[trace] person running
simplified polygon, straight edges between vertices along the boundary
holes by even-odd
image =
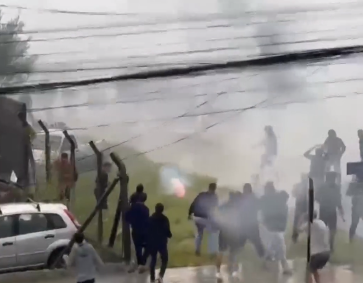
[[[300,182],[293,187],[292,194],[294,198],[295,196],[295,208],[293,226],[293,227],[292,239],[295,244],[298,240],[299,236],[299,227],[301,219],[301,217],[305,215],[307,213],[308,209],[308,174],[303,174],[302,173]]]
[[[262,143],[265,149],[265,151],[261,158],[261,169],[262,169],[268,166],[273,166],[275,160],[278,153],[278,149],[277,138],[275,134],[272,126],[266,126],[265,129],[265,138]]]
[[[144,191],[144,187],[143,184],[138,184],[136,188],[136,192],[133,193],[130,197],[130,206],[133,203],[138,202],[139,198],[140,199],[144,200],[145,203],[147,199],[147,195]]]
[[[309,283],[312,283],[314,278],[316,283],[321,283],[320,277],[319,270],[323,269],[329,260],[330,258],[330,249],[329,230],[326,224],[321,220],[317,219],[317,212],[314,210],[313,221],[310,228],[311,234],[311,256],[309,266]],[[308,215],[306,215],[304,220],[301,226],[300,225],[300,230],[308,233]]]
[[[323,147],[324,150],[327,157],[327,164],[326,171],[329,172],[331,168],[332,167],[333,167],[333,171],[338,173],[341,174],[341,167],[340,165],[341,159],[346,149],[346,147],[344,143],[341,138],[338,137],[335,131],[335,130],[332,129],[328,131],[328,136],[325,141]]]
[[[74,236],[75,244],[72,249],[68,258],[67,256],[64,257],[68,268],[75,268],[77,276],[77,283],[94,283],[96,275],[96,270],[103,266],[103,262],[95,250],[92,245],[86,242],[82,233],[77,232]]]
[[[326,172],[326,181],[324,185],[316,192],[316,199],[320,206],[319,216],[322,221],[327,225],[330,231],[330,249],[333,253],[334,249],[334,241],[337,228],[337,210],[345,223],[344,213],[341,201],[341,196],[340,187],[337,183],[337,173],[333,172]]]
[[[236,255],[240,249],[240,245],[239,240],[240,231],[239,222],[234,220],[239,218],[241,208],[242,196],[241,192],[229,192],[229,198],[226,202],[219,206],[213,214],[213,219],[215,227],[219,230],[219,249],[218,254],[216,258],[216,276],[218,280],[222,279],[221,274],[221,267],[224,256],[226,252],[229,252],[228,269],[229,273],[233,276],[237,276],[237,265],[235,261]]]
[[[135,249],[136,258],[138,267],[139,273],[142,273],[146,271],[146,267],[145,267],[148,255],[147,243],[149,219],[149,208],[145,204],[145,194],[143,197],[139,197],[136,202],[133,203],[127,212],[125,216],[127,222],[131,225],[132,231],[132,237]],[[130,272],[136,271],[132,267],[129,271]]]
[[[288,216],[288,207],[287,203],[289,196],[286,191],[277,191],[272,182],[267,182],[265,186],[265,191],[260,200],[261,204],[261,213],[263,225],[266,229],[267,247],[267,255],[273,260],[275,260],[281,264],[284,274],[288,275],[293,274],[288,264],[286,257],[286,247],[284,235],[287,226]]]
[[[218,196],[216,195],[216,191],[217,187],[216,183],[210,183],[209,187],[207,192],[203,192],[197,195],[190,206],[188,214],[188,218],[191,219],[193,215],[193,219],[195,223],[197,233],[196,231],[195,246],[195,252],[198,257],[201,253],[201,247],[204,231],[205,229],[210,227],[210,220],[211,214],[216,207],[217,209],[218,203]]]
[[[163,214],[164,208],[163,204],[159,203],[155,207],[155,211],[149,220],[148,239],[148,248],[150,252],[151,257],[150,268],[150,281],[155,283],[155,270],[157,259],[157,255],[160,254],[161,261],[161,265],[159,275],[157,281],[161,283],[163,282],[163,277],[164,277],[168,262],[168,241],[172,236],[170,228],[170,223],[168,217]]]
[[[359,129],[357,133],[358,135],[359,140],[359,144],[360,158],[362,162],[363,160],[363,130],[361,129]]]
[[[260,201],[253,192],[251,184],[246,183],[243,188],[243,192],[241,197],[241,201],[239,205],[239,217],[234,219],[239,222],[240,232],[239,238],[240,242],[240,247],[243,248],[248,239],[254,246],[257,253],[259,257],[265,261],[267,254],[265,253],[265,249],[261,239],[260,234],[258,216],[260,208]]]
[[[304,153],[304,157],[310,160],[310,166],[309,177],[313,179],[315,189],[321,186],[324,182],[325,177],[325,173],[327,166],[327,158],[324,153],[324,151],[321,145],[316,145]],[[312,154],[312,152],[315,148],[315,154]]]

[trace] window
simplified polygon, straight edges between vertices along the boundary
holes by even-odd
[[[46,214],[46,217],[49,223],[48,227],[49,226],[53,229],[62,229],[67,227],[67,226],[62,217],[57,214]]]
[[[14,216],[1,216],[0,219],[0,239],[4,238],[11,237],[15,236],[14,227]]]
[[[40,232],[44,231],[51,230],[48,224],[47,218],[46,218],[44,214],[36,213],[32,214],[21,214],[19,217],[19,235],[21,235]]]

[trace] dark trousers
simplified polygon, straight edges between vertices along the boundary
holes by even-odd
[[[337,212],[336,208],[327,208],[320,206],[319,217],[322,221],[326,224],[330,231],[330,246],[332,252],[334,250],[334,246],[335,236],[337,228]]]
[[[141,233],[136,231],[132,231],[132,237],[135,249],[137,263],[140,267],[141,264],[142,266],[146,264],[147,259],[148,255],[148,251],[146,247],[147,239],[146,235],[145,233]]]
[[[150,264],[150,277],[151,281],[155,281],[155,270],[157,259],[157,255],[160,254],[161,262],[161,264],[159,276],[163,278],[167,267],[168,261],[168,251],[167,246],[168,245],[165,244],[157,246],[151,247],[150,248],[151,261]]]
[[[352,200],[352,206],[351,219],[351,223],[349,232],[349,236],[351,240],[354,238],[358,224],[359,224],[360,216],[358,212],[358,202],[357,200],[353,195]]]
[[[253,244],[256,251],[259,257],[262,258],[265,256],[265,249],[260,236],[260,233],[258,224],[254,225],[254,226],[246,228],[245,232],[241,235],[240,242],[241,248],[243,248],[246,243],[247,239],[248,240]]]

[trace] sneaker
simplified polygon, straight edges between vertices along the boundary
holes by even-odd
[[[234,278],[238,278],[239,276],[238,272],[236,271],[235,270],[232,274],[233,279]]]
[[[156,281],[158,283],[163,283],[163,278],[159,277]]]
[[[216,278],[220,280],[221,278],[222,280],[222,276],[220,272],[216,272]]]

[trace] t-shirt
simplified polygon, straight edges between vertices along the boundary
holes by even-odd
[[[328,252],[330,251],[329,236],[329,229],[323,221],[319,219],[314,219],[313,223],[311,223],[311,255],[314,255],[319,253]],[[301,228],[306,231],[308,231],[308,223],[307,223]]]
[[[326,159],[322,156],[318,156],[314,155],[309,158],[311,162],[310,165],[310,177],[315,178],[319,178],[324,179],[325,172],[326,166]]]
[[[331,138],[329,137],[325,140],[324,145],[324,146],[328,156],[328,158],[332,157],[336,157],[340,155],[342,150],[345,146],[343,141],[339,137]]]

